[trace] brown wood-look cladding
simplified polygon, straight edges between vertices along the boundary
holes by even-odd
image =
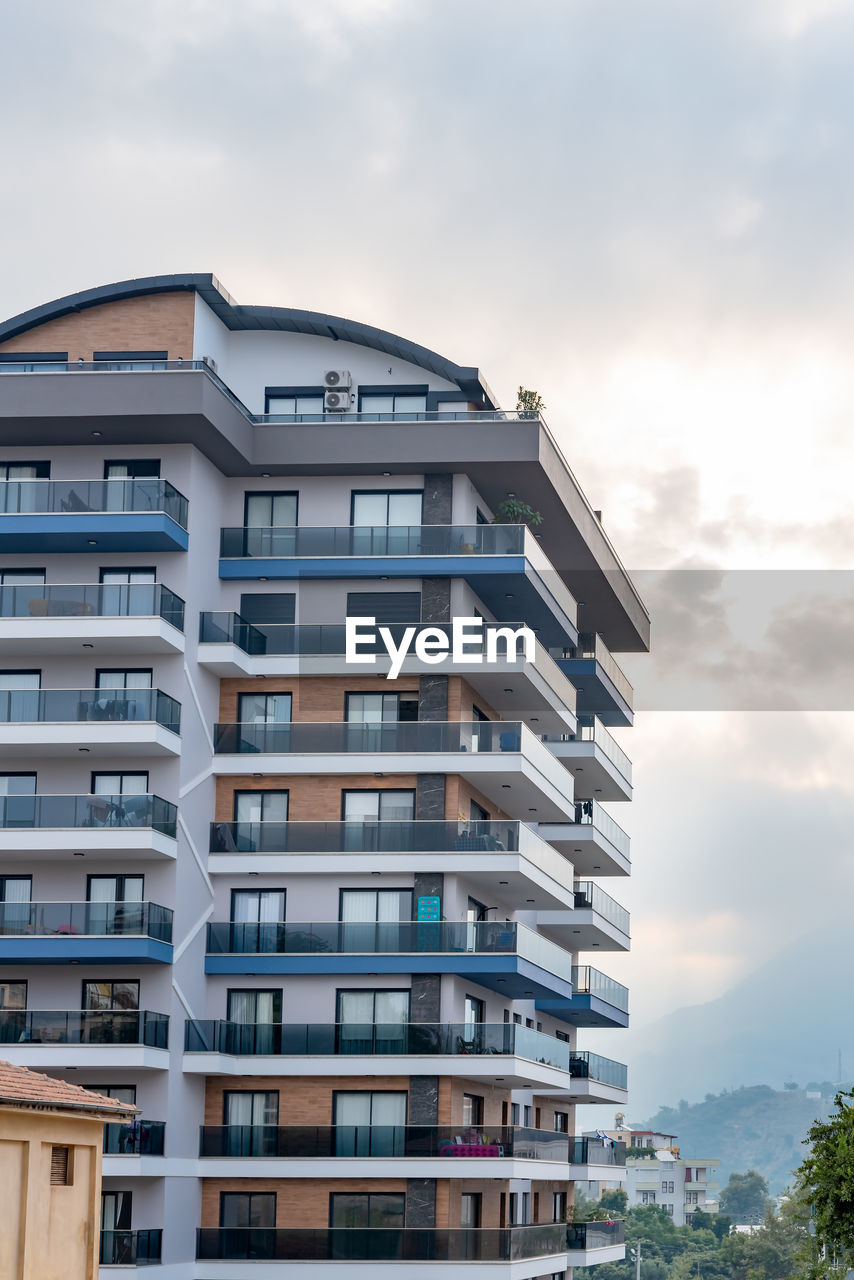
[[[87,308],[79,312],[48,321],[0,343],[0,351],[67,351],[69,361],[92,361],[94,351],[166,350],[170,359],[192,359],[193,353],[195,294],[188,290],[118,300]]]

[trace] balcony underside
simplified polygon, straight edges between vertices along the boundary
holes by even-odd
[[[437,671],[462,676],[503,720],[522,720],[541,734],[574,732],[577,725],[575,714],[575,690],[545,653],[539,668],[535,663],[500,661],[487,667],[482,663],[456,663],[451,667],[428,665],[413,655],[406,658],[400,671],[403,676],[435,675]],[[389,672],[390,658],[378,654],[373,662],[348,663],[343,654],[249,655],[236,644],[203,642],[198,645],[198,661],[221,678],[247,676],[303,677],[318,676],[384,676]]]
[[[455,1158],[403,1156],[365,1157],[334,1156],[325,1158],[263,1158],[205,1157],[193,1162],[192,1176],[206,1178],[263,1178],[267,1179],[420,1178],[462,1180],[485,1178],[500,1180],[515,1178],[545,1181],[567,1181],[569,1165],[561,1161],[515,1157],[459,1157]],[[590,1176],[604,1177],[601,1172]]]
[[[572,1001],[572,985],[567,979],[552,974],[516,954],[440,953],[426,951],[418,954],[288,954],[234,955],[206,954],[204,971],[209,974],[294,975],[414,974],[425,973],[450,974],[467,978],[510,999],[542,998],[564,1003]]]
[[[590,741],[549,742],[549,747],[556,759],[560,760],[575,782],[575,793],[578,798],[589,798],[605,802],[630,801],[632,797],[632,785],[609,758],[598,743]]]
[[[613,682],[599,661],[592,658],[557,659],[557,664],[577,689],[577,704],[578,714],[596,716],[606,726],[631,726],[633,722],[633,709]]]
[[[584,1077],[573,1077],[565,1090],[555,1091],[546,1086],[538,1090],[541,1096],[559,1098],[563,1101],[575,1103],[579,1105],[596,1105],[596,1104],[625,1106],[628,1099],[628,1092],[626,1088]]]
[[[94,512],[45,513],[17,513],[0,515],[0,551],[8,554],[33,553],[90,553],[185,552],[188,547],[188,532],[164,512],[113,513]]]
[[[556,600],[540,574],[525,556],[424,556],[368,556],[220,559],[219,577],[226,580],[256,581],[260,578],[275,580],[350,580],[354,579],[444,577],[464,579],[496,618],[512,621],[522,617],[546,647],[560,647],[577,644],[578,631],[575,623]]]
[[[82,654],[84,645],[94,658],[104,654],[179,654],[184,652],[184,635],[160,617],[100,617],[83,614],[79,616],[57,617],[3,618],[0,622],[0,655],[24,657],[47,654],[69,656],[77,650]]]
[[[153,938],[138,936],[116,937],[92,937],[63,935],[12,936],[0,937],[0,965],[9,964],[116,963],[125,964],[172,964],[172,945]]]
[[[87,861],[103,861],[117,858],[137,860],[174,859],[177,855],[177,841],[150,828],[138,827],[108,826],[95,828],[0,828],[0,862],[8,866],[10,859],[57,859],[58,855],[84,854]]]
[[[536,1008],[575,1026],[597,1028],[626,1028],[629,1023],[629,1016],[627,1012],[618,1008],[597,996],[576,992],[568,1002],[560,999],[548,998],[536,1000]]]
[[[577,1254],[563,1253],[518,1261],[467,1261],[463,1264],[459,1260],[390,1262],[339,1260],[290,1260],[286,1261],[240,1260],[195,1262],[194,1280],[281,1280],[284,1271],[300,1280],[329,1280],[330,1276],[339,1275],[345,1280],[377,1280],[378,1275],[391,1277],[395,1270],[407,1280],[435,1280],[439,1277],[459,1277],[461,1264],[478,1280],[528,1280],[563,1272],[569,1265],[585,1265],[580,1262],[573,1264],[567,1260]],[[588,1256],[587,1265],[612,1259],[610,1251],[595,1251]],[[613,1259],[624,1257],[624,1246],[621,1250]],[[598,1258],[600,1252],[608,1252],[608,1258]],[[187,1273],[182,1270],[179,1280],[185,1280]],[[159,1280],[163,1275],[162,1267],[157,1274]],[[173,1280],[170,1275],[162,1280]],[[112,1272],[103,1272],[108,1278]]]
[[[134,723],[125,721],[99,722],[85,720],[66,723],[0,723],[0,757],[21,756],[77,756],[83,747],[93,756],[164,756],[173,757],[181,754],[181,739],[178,735],[151,721]]]
[[[120,1071],[169,1070],[170,1055],[168,1050],[135,1044],[80,1044],[59,1042],[48,1044],[30,1041],[0,1044],[0,1056],[7,1061],[39,1071],[58,1072],[72,1068],[94,1070],[101,1068]]]
[[[591,824],[555,824],[543,823],[539,830],[539,834],[570,861],[578,875],[611,876],[629,876],[631,864],[629,857],[614,845],[605,834]]]
[[[572,1092],[577,1082],[571,1079],[568,1072],[557,1067],[510,1055],[491,1054],[411,1055],[299,1055],[295,1056],[242,1054],[236,1055],[214,1052],[183,1052],[182,1072],[196,1075],[311,1077],[347,1076],[355,1079],[378,1074],[386,1076],[441,1075],[502,1085],[508,1088],[536,1088],[538,1092],[548,1091],[551,1096],[566,1096]]]
[[[628,951],[630,947],[630,936],[592,908],[578,908],[571,911],[543,911],[537,917],[537,928],[544,935],[571,951]]]

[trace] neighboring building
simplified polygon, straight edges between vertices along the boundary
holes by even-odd
[[[116,1121],[131,1120],[136,1110],[121,1102],[0,1060],[0,1184],[3,1196],[3,1211],[0,1217],[0,1276],[15,1280],[92,1280],[98,1274],[100,1239],[98,1226],[101,1210],[101,1155],[105,1134],[115,1131]],[[112,1252],[121,1252],[119,1240],[105,1242]]]
[[[236,305],[209,274],[128,281],[56,301],[0,325],[0,837],[0,1038],[7,1056],[138,1105],[141,1119],[104,1156],[104,1230],[133,1234],[137,1264],[149,1263],[162,1229],[161,1280],[249,1280],[269,1263],[300,1259],[300,1275],[365,1280],[388,1258],[399,1275],[455,1275],[460,1261],[480,1259],[484,1280],[562,1275],[568,1267],[622,1257],[622,1224],[563,1225],[575,1184],[619,1165],[614,1147],[574,1137],[576,1103],[625,1104],[626,1067],[584,1049],[584,1028],[627,1026],[627,990],[587,963],[591,952],[628,949],[629,916],[601,884],[629,873],[629,839],[605,805],[631,799],[631,763],[608,729],[632,724],[632,689],[611,653],[647,649],[649,615],[540,415],[500,411],[481,375],[391,333],[317,313]],[[384,647],[358,664],[347,660],[344,616],[374,617],[394,642],[430,627],[433,648],[409,652],[395,681]],[[452,665],[435,659],[454,618],[480,619],[486,639]],[[522,620],[537,634],[531,655],[513,662],[495,628]],[[538,528],[491,523],[502,503],[519,499],[543,514]]]
[[[717,1194],[719,1183],[715,1178],[720,1162],[712,1159],[684,1158],[666,1149],[657,1149],[651,1157],[629,1158],[626,1163],[627,1178],[626,1185],[630,1206],[653,1204],[661,1205],[673,1219],[675,1225],[686,1225],[697,1208],[710,1212],[717,1212]]]

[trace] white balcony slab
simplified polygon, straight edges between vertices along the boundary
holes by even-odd
[[[99,1069],[136,1070],[168,1070],[170,1055],[168,1050],[133,1044],[81,1044],[65,1043],[45,1044],[30,1041],[0,1045],[0,1056],[7,1061],[39,1071],[58,1071],[73,1068],[89,1070]]]
[[[591,824],[576,823],[570,824],[560,824],[544,823],[539,830],[539,834],[572,862],[579,876],[626,876],[630,874],[631,864],[629,856],[614,844],[603,831]]]
[[[532,1280],[564,1271],[569,1265],[567,1252],[520,1261],[435,1261],[431,1262],[372,1261],[361,1262],[347,1261],[197,1261],[195,1274],[196,1280],[281,1280],[284,1272],[301,1280],[377,1280],[377,1276],[397,1280],[404,1276],[409,1280],[435,1280],[439,1277],[458,1278],[464,1265],[467,1275],[479,1280]],[[117,1269],[101,1272],[104,1280]],[[165,1280],[159,1270],[156,1280]]]
[[[549,749],[574,778],[578,798],[589,798],[607,802],[620,801],[630,801],[632,797],[632,785],[617,765],[598,742],[587,740],[549,742]]]
[[[0,758],[12,756],[77,756],[83,748],[93,756],[114,756],[118,753],[128,756],[179,756],[181,752],[181,737],[153,721],[138,722],[120,721],[101,722],[84,721],[80,722],[36,722],[0,724]]]
[[[178,654],[184,652],[185,642],[183,633],[159,617],[80,617],[8,618],[0,619],[0,656],[23,656],[49,654],[70,655],[86,646],[86,653],[95,657],[101,654]]]
[[[570,1176],[566,1162],[511,1158],[418,1158],[414,1157],[378,1158],[323,1157],[319,1158],[238,1158],[213,1157],[198,1159],[195,1176],[211,1178],[322,1179],[351,1178],[421,1178],[463,1180],[485,1178],[566,1181]]]
[[[547,937],[573,952],[594,950],[611,951],[628,951],[630,947],[630,936],[592,908],[574,909],[570,911],[541,911],[537,918],[537,929]]]
[[[57,828],[0,828],[0,862],[14,856],[28,861],[34,859],[57,859],[58,855],[82,853],[88,861],[96,861],[117,858],[144,860],[175,859],[177,855],[177,840],[150,828],[142,827],[109,826],[105,827]]]
[[[586,1105],[604,1104],[626,1106],[629,1090],[587,1078],[572,1078],[565,1089],[553,1091],[546,1086],[538,1091],[545,1097],[560,1097],[563,1101]]]
[[[622,1261],[625,1259],[625,1244],[619,1244],[606,1247],[582,1250],[568,1250],[566,1256],[566,1266],[571,1267],[583,1267],[599,1265],[606,1263]]]

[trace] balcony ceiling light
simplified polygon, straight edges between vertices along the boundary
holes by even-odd
[[[89,539],[88,541],[88,545],[92,546],[96,546],[97,545],[97,541],[93,539]]]
[[[511,784],[502,784],[502,789],[511,789]]]
[[[84,852],[80,851],[75,851],[73,854],[74,857],[81,857],[81,858],[85,856]]]
[[[510,600],[514,599],[515,597],[513,593],[505,593],[505,599]]]
[[[78,751],[84,753],[89,753],[90,749],[86,747],[80,747],[79,746]]]
[[[510,883],[506,880],[502,880],[498,882],[500,886],[506,886]]]
[[[271,478],[271,473],[265,472],[266,473],[262,473],[262,478]]]
[[[511,694],[514,692],[513,688],[504,688],[503,692],[506,694]]]
[[[535,903],[535,899],[533,898],[529,898],[525,900],[527,901],[525,902],[531,903]]]
[[[96,430],[91,432],[92,437],[95,438],[101,438],[102,436],[102,432]]]
[[[94,644],[91,642],[83,642],[82,647],[91,649],[94,648]]]

